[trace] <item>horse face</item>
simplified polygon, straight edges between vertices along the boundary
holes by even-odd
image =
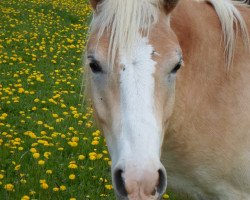
[[[110,67],[109,56],[109,38],[112,33],[107,30],[99,37],[97,32],[92,32],[90,36],[87,48],[87,71],[89,82],[89,91],[95,110],[96,121],[98,122],[105,136],[111,157],[112,161],[112,176],[115,189],[118,198],[135,200],[159,199],[166,189],[167,183],[167,178],[165,169],[160,161],[161,149],[164,133],[173,109],[174,101],[176,73],[182,64],[181,50],[175,35],[169,26],[169,19],[163,18],[156,24],[152,27],[149,35],[141,33],[137,35],[129,52],[119,49],[114,60],[112,68]]]

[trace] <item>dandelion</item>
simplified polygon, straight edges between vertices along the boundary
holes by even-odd
[[[70,163],[68,166],[68,168],[73,169],[77,169],[78,167],[76,163]]]
[[[66,186],[62,185],[61,184],[60,189],[61,191],[65,191],[66,190]]]
[[[38,163],[40,165],[44,165],[45,163],[45,161],[43,160],[39,160]]]
[[[48,133],[45,131],[41,131],[41,133],[40,131],[41,135],[46,135]]]
[[[68,38],[66,39],[68,43],[73,43],[75,41],[73,40]]]
[[[14,169],[14,170],[18,171],[20,169],[21,165],[16,165]]]
[[[113,189],[112,185],[107,184],[106,186],[105,184],[105,188],[108,190],[109,190]]]
[[[95,156],[90,156],[89,159],[92,160],[96,160],[98,158]]]
[[[53,114],[51,115],[55,118],[58,118],[58,114]]]
[[[3,179],[4,177],[4,175],[2,174],[0,174],[0,179]]]
[[[33,157],[36,159],[40,157],[40,154],[38,153],[33,153]]]
[[[9,183],[10,184],[6,184],[4,187],[5,190],[10,191],[14,191],[14,185]]]
[[[96,154],[98,153],[92,152],[90,153],[89,154],[89,159],[92,160],[96,160],[98,155]]]
[[[40,182],[39,180],[41,188],[44,189],[48,189],[49,187],[47,183],[46,184],[46,180],[42,179],[44,180],[40,180]]]
[[[34,133],[30,131],[29,133],[28,131],[28,134],[31,138],[35,139],[33,138],[37,138],[36,137],[35,133]]]
[[[72,137],[71,141],[72,140],[74,142],[78,142],[79,141],[79,137]]]
[[[18,147],[18,150],[21,151],[23,150],[23,147]]]
[[[36,194],[36,192],[32,190],[29,192],[30,193],[28,194],[32,196]]]
[[[94,145],[98,145],[99,143],[99,141],[94,140],[94,142],[93,140],[91,144]]]
[[[103,156],[103,154],[97,154],[97,159],[101,159]]]
[[[30,197],[26,195],[25,195],[20,199],[23,200],[30,200]]]
[[[49,187],[47,183],[42,183],[41,186],[42,189],[48,189]]]
[[[60,188],[56,187],[54,187],[53,190],[55,192],[59,191]]]
[[[78,158],[80,160],[84,160],[85,158],[85,156],[83,155],[79,155]]]
[[[52,170],[46,170],[46,174],[52,174]]]
[[[44,155],[44,157],[48,159],[51,154],[51,152],[45,152]]]
[[[168,194],[164,194],[163,197],[163,199],[169,199],[169,195]]]
[[[19,181],[23,184],[26,184],[28,182],[24,179],[22,179]]]
[[[74,175],[76,174],[70,174],[69,177],[70,180],[74,180],[76,176]]]
[[[77,147],[78,145],[78,143],[76,142],[69,141],[68,144],[72,147]]]

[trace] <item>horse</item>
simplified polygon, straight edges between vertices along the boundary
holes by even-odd
[[[111,172],[114,189],[117,199],[137,200],[152,200],[161,199],[167,187],[198,200],[250,200],[250,58],[249,49],[250,9],[246,2],[225,0],[89,0],[93,10],[93,18],[91,22],[88,40],[86,47],[86,63],[85,67],[86,81],[86,90],[95,111],[95,120],[102,131],[104,135],[112,161]]]

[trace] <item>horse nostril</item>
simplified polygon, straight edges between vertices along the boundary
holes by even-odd
[[[159,180],[158,184],[156,188],[157,193],[161,195],[165,192],[166,186],[166,174],[164,170],[163,169],[159,169],[158,172],[159,176]]]
[[[119,194],[120,195],[124,197],[127,197],[128,194],[125,187],[125,184],[123,176],[123,170],[119,169],[115,171],[114,176],[114,180],[115,186]]]
[[[154,196],[156,195],[157,189],[156,187],[152,192],[151,195]]]

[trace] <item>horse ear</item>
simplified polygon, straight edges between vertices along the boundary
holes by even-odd
[[[177,5],[179,1],[180,0],[163,0],[163,6],[167,14],[169,14]]]
[[[90,3],[93,9],[96,10],[97,5],[103,0],[90,0]]]

